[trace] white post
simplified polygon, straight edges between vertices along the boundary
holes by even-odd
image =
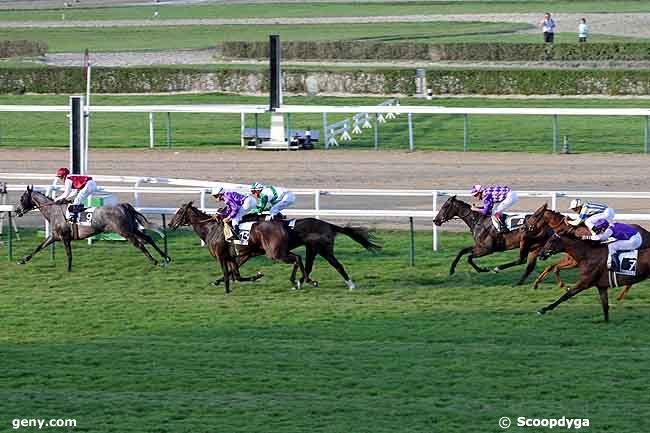
[[[140,195],[138,191],[137,190],[141,185],[142,183],[146,181],[144,178],[139,178],[136,182],[134,186],[135,189],[134,194],[134,200],[135,206],[136,208],[140,207]]]
[[[241,143],[241,147],[244,148],[245,146],[245,140],[244,136],[245,130],[245,114],[246,113],[242,112],[240,118],[240,129]]]
[[[206,190],[204,189],[202,189],[200,193],[200,207],[203,212],[206,206]],[[205,243],[202,239],[201,242],[201,246],[205,246]]]
[[[414,147],[413,134],[413,133],[412,113],[408,113],[408,123],[409,143],[409,149],[410,151],[414,151],[415,145]]]
[[[149,112],[149,146],[152,150],[154,147],[154,116],[153,112]]]
[[[552,192],[551,199],[551,209],[555,211],[557,208],[557,192]]]
[[[438,251],[438,234],[437,227],[433,222],[433,251],[436,252]],[[434,215],[437,215],[437,205],[438,191],[433,191],[432,207]]]
[[[314,193],[314,201],[315,215],[316,219],[320,219],[320,212],[319,214],[320,208],[320,190],[315,190]]]

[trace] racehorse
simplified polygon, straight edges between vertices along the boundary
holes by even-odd
[[[498,233],[493,226],[490,215],[486,216],[477,211],[471,209],[471,205],[451,196],[442,206],[433,222],[438,226],[456,217],[462,219],[469,228],[474,239],[474,245],[461,249],[452,263],[450,269],[450,275],[454,275],[456,266],[462,256],[468,253],[467,262],[478,272],[487,272],[491,270],[476,265],[473,259],[494,253],[519,248],[520,254],[518,259],[496,267],[493,271],[498,272],[513,266],[520,265],[527,261],[528,265],[524,273],[520,278],[517,284],[521,284],[534,268],[539,250],[552,234],[552,230],[544,229],[535,234],[529,234],[524,243],[523,236],[524,232],[521,228],[515,229],[507,233]]]
[[[540,253],[540,258],[544,258],[559,251],[566,251],[577,263],[580,270],[580,278],[576,284],[568,290],[555,302],[538,310],[538,314],[542,315],[554,309],[561,303],[571,298],[582,291],[594,286],[598,289],[605,321],[609,321],[608,289],[610,285],[610,272],[607,266],[608,249],[603,243],[591,241],[583,241],[575,237],[567,230],[560,230],[551,237]],[[638,253],[638,259],[636,263],[636,276],[617,275],[617,281],[628,286],[648,278],[650,274],[650,249],[640,249]]]
[[[524,226],[526,234],[538,232],[546,228],[550,228],[556,232],[561,231],[571,234],[576,237],[584,235],[591,235],[591,231],[586,226],[582,225],[576,227],[568,225],[565,215],[547,208],[547,204],[544,204],[531,215],[527,218]],[[554,264],[546,268],[537,278],[534,283],[533,288],[537,288],[540,282],[552,271],[554,271],[558,282],[562,288],[566,287],[559,275],[560,270],[573,268],[579,265],[568,253],[567,256]],[[640,249],[650,248],[650,232],[641,226],[634,224],[633,227],[638,230],[642,237],[643,242]],[[622,300],[631,287],[627,285],[618,296],[618,300]],[[558,250],[555,252],[562,252]]]
[[[229,293],[228,280],[233,278],[232,272],[252,257],[265,254],[264,244],[259,245],[272,230],[286,229],[281,221],[266,222],[262,221],[252,227],[248,246],[238,246],[236,250],[233,244],[225,240],[222,220],[217,214],[216,219],[194,207],[192,201],[180,207],[174,216],[170,224],[170,228],[175,229],[184,225],[191,225],[199,236],[206,242],[211,253],[222,265],[223,277],[217,280],[212,284],[219,284],[222,280],[226,285],[226,293]],[[305,245],[306,255],[303,280],[317,287],[318,282],[311,279],[311,273],[316,255],[320,255],[333,266],[345,281],[349,289],[353,289],[357,287],[350,278],[342,264],[336,258],[333,251],[335,238],[338,232],[345,234],[368,250],[377,250],[382,247],[374,243],[366,229],[359,227],[342,227],[312,218],[297,219],[293,229],[288,230],[288,239],[287,248],[290,250]],[[297,262],[293,268],[290,280],[296,289],[295,274],[300,267]]]
[[[172,260],[157,246],[152,238],[141,230],[142,226],[158,232],[162,236],[166,236],[147,220],[145,216],[140,213],[128,203],[121,203],[114,206],[103,206],[94,210],[91,225],[78,225],[78,231],[73,233],[72,225],[66,219],[65,214],[68,204],[60,204],[28,186],[26,192],[22,194],[16,210],[16,215],[21,216],[33,209],[38,209],[43,217],[50,224],[50,234],[32,253],[26,256],[17,263],[24,264],[31,260],[35,254],[54,242],[59,241],[63,242],[67,258],[67,268],[70,273],[72,269],[72,256],[71,241],[85,239],[100,233],[108,231],[117,233],[126,239],[142,252],[155,266],[158,262],[147,250],[144,244],[152,246],[164,259],[161,265],[165,265]]]

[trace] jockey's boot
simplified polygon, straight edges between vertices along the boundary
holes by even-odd
[[[229,223],[229,227],[232,233],[232,236],[226,241],[238,240],[239,238],[239,232],[238,225],[233,225],[230,221]]]
[[[271,219],[274,221],[281,221],[285,219],[284,215],[282,213],[278,213]]]
[[[497,214],[499,215],[494,215],[492,216],[493,220],[498,228],[498,233],[506,233],[509,231],[506,224],[505,219],[505,215],[503,214]]]
[[[620,270],[618,252],[615,252],[608,256],[608,258],[607,265],[609,270],[610,270],[614,272],[618,272]]]
[[[79,217],[79,207],[76,205],[69,205],[68,207],[68,211],[70,215],[70,222],[73,223],[78,223]]]

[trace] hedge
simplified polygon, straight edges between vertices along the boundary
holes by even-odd
[[[619,43],[553,44],[531,43],[458,43],[442,44],[410,43],[391,43],[360,41],[321,42],[317,41],[282,41],[282,58],[290,60],[382,60],[457,61],[612,61],[637,61],[650,60],[650,43]],[[247,58],[260,59],[267,58],[269,50],[268,42],[260,41],[234,41],[223,43],[221,47],[224,58]]]
[[[10,41],[0,40],[0,58],[21,57],[35,57],[44,55],[47,51],[47,45],[44,41],[21,40]]]
[[[512,70],[460,69],[440,70],[427,70],[427,86],[436,94],[554,94],[570,95],[591,94],[616,95],[650,95],[650,70],[550,70],[518,69]],[[104,68],[98,67],[93,69],[92,92],[97,93],[135,93],[185,91],[206,91],[255,94],[268,92],[268,77],[264,70],[256,71],[248,69],[226,69],[214,71],[186,68]],[[415,90],[415,71],[411,69],[390,69],[322,70],[318,71],[295,68],[285,68],[284,91],[290,93],[308,93],[308,89],[317,94],[413,94]],[[0,93],[57,93],[62,94],[83,93],[85,89],[81,68],[9,68],[0,70]]]

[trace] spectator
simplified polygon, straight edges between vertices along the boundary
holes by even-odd
[[[585,18],[581,18],[578,30],[579,34],[578,33],[580,43],[587,42],[588,29],[587,27],[586,20]]]
[[[546,13],[543,20],[539,22],[543,30],[544,42],[547,43],[554,43],[554,38],[555,29],[556,25],[555,22],[551,17],[551,13]]]

